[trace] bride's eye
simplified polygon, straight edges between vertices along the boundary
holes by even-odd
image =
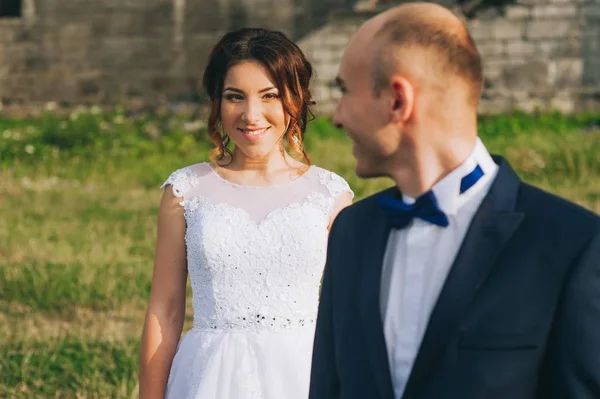
[[[241,95],[237,94],[226,94],[225,96],[226,100],[230,101],[235,102],[243,100],[243,98]]]
[[[276,93],[268,93],[262,98],[269,99],[275,99],[279,98],[278,94]]]

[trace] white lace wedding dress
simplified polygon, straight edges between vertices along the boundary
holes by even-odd
[[[326,258],[328,226],[335,201],[344,190],[352,193],[345,180],[331,172],[313,165],[303,176],[281,185],[261,187],[239,185],[223,180],[208,163],[200,163],[173,172],[163,186],[170,184],[176,196],[181,197],[187,226],[186,239],[188,269],[193,295],[194,320],[192,329],[186,333],[179,344],[169,376],[166,397],[172,399],[306,399],[308,394],[312,349],[320,282]]]

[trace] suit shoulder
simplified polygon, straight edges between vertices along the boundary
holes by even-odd
[[[523,182],[519,198],[518,208],[523,211],[530,217],[535,217],[546,222],[543,224],[552,224],[555,228],[559,228],[565,233],[576,231],[583,233],[588,232],[593,235],[597,234],[600,229],[600,216],[580,205],[539,188]]]

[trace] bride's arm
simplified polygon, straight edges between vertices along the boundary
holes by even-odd
[[[348,206],[352,205],[353,201],[353,193],[346,191],[339,195],[334,204],[333,207],[328,228],[329,231],[335,219],[341,210]]]
[[[185,220],[182,207],[179,203],[181,199],[174,196],[171,186],[167,185],[161,200],[158,216],[156,248],[151,292],[146,314],[140,351],[139,390],[139,397],[143,399],[158,398],[164,399],[166,385],[171,365],[182,331],[185,313],[185,302],[187,271],[185,243]]]

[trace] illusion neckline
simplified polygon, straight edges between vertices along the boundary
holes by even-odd
[[[221,176],[210,162],[205,162],[211,172],[217,179],[226,184],[231,186],[240,188],[257,189],[280,188],[289,186],[305,178],[313,169],[315,165],[310,165],[306,171],[295,179],[285,182],[276,184],[264,185],[247,185],[233,182]]]

